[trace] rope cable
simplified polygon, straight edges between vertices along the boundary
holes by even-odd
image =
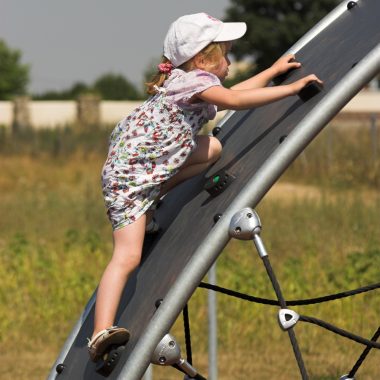
[[[342,329],[316,318],[307,316],[300,315],[298,320],[305,322],[317,325],[330,331],[361,344],[365,345],[372,348],[380,349],[380,343],[370,340],[366,339],[354,334]]]
[[[291,306],[308,305],[321,303],[336,300],[363,293],[380,288],[380,283],[376,283],[371,285],[348,291],[341,292],[334,294],[314,298],[299,300],[294,300],[286,301],[287,306]],[[258,297],[239,292],[229,289],[203,282],[201,282],[199,287],[214,291],[233,297],[242,299],[251,302],[275,306],[279,306],[280,305],[279,301],[265,298]]]
[[[192,366],[192,352],[191,339],[190,322],[189,315],[188,306],[187,303],[183,310],[183,318],[184,328],[185,340],[186,350],[187,360]]]
[[[349,378],[354,378],[355,375],[358,370],[368,355],[372,347],[367,346],[363,351],[359,358],[351,370],[348,375]],[[380,336],[380,327],[379,327],[371,339],[371,341],[375,341],[375,343]]]
[[[262,260],[273,287],[275,291],[277,297],[281,308],[286,308],[286,302],[272,267],[268,256],[263,256]],[[302,356],[296,337],[294,330],[291,327],[287,332],[290,339],[294,354],[303,380],[307,380],[309,379],[305,365]]]
[[[375,290],[380,288],[380,283],[377,283],[351,290],[314,298],[300,300],[282,301],[263,298],[254,296],[224,288],[219,286],[201,282],[199,287],[214,291],[233,297],[256,303],[274,306],[282,306],[281,304],[290,306],[307,305],[322,303],[344,298]],[[316,318],[304,316],[300,316],[300,320],[306,322],[314,324],[324,328],[330,331],[366,346],[359,358],[347,376],[352,379],[368,355],[372,348],[380,349],[380,343],[376,342],[380,336],[380,326],[378,329],[370,340],[368,340],[359,336],[346,331]],[[275,280],[276,288],[272,281],[272,285],[275,287],[276,295],[278,292],[282,296],[277,280]],[[298,363],[298,353],[295,351],[296,358]],[[303,374],[303,370],[301,370],[302,377],[307,376]],[[289,334],[291,341],[293,334]],[[266,268],[269,276],[268,268],[266,264]]]

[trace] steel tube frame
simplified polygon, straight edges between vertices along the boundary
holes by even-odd
[[[343,13],[347,10],[347,5],[348,1],[343,1],[333,10],[311,29],[297,42],[291,47],[287,53],[291,53],[295,54],[299,50],[337,19]],[[96,291],[95,291],[84,310],[78,321],[70,333],[57,359],[52,368],[47,380],[54,380],[56,376],[56,371],[55,369],[57,365],[63,362],[67,355],[69,350],[73,343],[83,323],[87,317],[96,300]],[[226,121],[233,115],[235,111],[228,111],[224,118],[217,124],[221,128]]]
[[[254,207],[288,166],[288,162],[294,159],[315,136],[322,130],[325,125],[356,93],[380,71],[380,47],[378,46],[352,69],[348,78],[338,84],[331,91],[295,129],[287,138],[287,143],[280,146],[244,188],[236,200],[230,206],[209,235],[195,253],[193,257],[181,273],[177,281],[152,319],[151,323],[129,358],[118,379],[140,380],[150,362],[150,354],[174,322],[184,305],[198,285],[202,279],[205,268],[210,268],[220,252],[228,242],[228,226],[229,220],[238,209],[248,206]],[[348,1],[344,1],[331,12],[308,32],[294,45],[286,52],[294,54],[332,23],[346,11]],[[95,302],[96,296],[96,291],[87,304],[82,314],[67,339],[46,380],[55,380],[57,374],[55,369],[58,364],[63,363],[83,323],[88,316]],[[228,112],[218,125],[222,126],[234,112]],[[182,286],[184,282],[191,288],[180,290],[178,284],[182,282]],[[176,297],[186,297],[185,302],[178,302]]]
[[[160,307],[154,315],[147,329],[141,336],[118,378],[118,379],[139,380],[150,362],[150,355],[162,337],[170,328],[212,264],[229,241],[228,230],[230,220],[236,211],[248,206],[255,207],[265,194],[290,164],[353,96],[380,71],[380,43],[350,71],[314,108],[297,126],[288,136],[285,144],[281,144],[251,179],[231,204],[206,238],[198,248],[171,288]]]
[[[70,349],[84,322],[88,316],[92,308],[95,303],[96,297],[96,291],[95,291],[88,302],[81,315],[65,342],[63,347],[58,357],[52,367],[51,371],[48,376],[46,380],[55,380],[57,374],[56,369],[57,365],[63,363]]]

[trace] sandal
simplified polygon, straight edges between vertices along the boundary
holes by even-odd
[[[158,223],[155,219],[154,216],[151,221],[147,224],[145,230],[146,234],[154,234],[158,233],[161,229],[159,224]]]
[[[150,211],[155,211],[160,207],[162,202],[162,198],[159,198],[155,199],[148,209]]]
[[[92,339],[88,339],[88,350],[91,360],[95,362],[99,361],[104,354],[111,345],[123,345],[127,343],[129,339],[130,335],[129,331],[127,329],[118,327],[117,326],[113,326],[97,333]]]

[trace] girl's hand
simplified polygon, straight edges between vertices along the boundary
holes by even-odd
[[[308,84],[311,82],[315,81],[322,85],[323,85],[323,81],[320,80],[316,75],[312,74],[302,78],[297,81],[290,84],[289,85],[292,89],[292,91],[294,95],[298,94],[301,90],[303,88]]]
[[[272,66],[273,71],[275,76],[285,73],[292,69],[299,68],[301,67],[301,63],[297,62],[296,62],[294,54],[290,54],[282,57],[277,60]]]

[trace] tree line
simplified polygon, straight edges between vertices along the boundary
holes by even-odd
[[[91,84],[87,84],[83,82],[77,82],[67,89],[59,91],[47,91],[41,94],[32,94],[32,98],[38,100],[66,100],[75,99],[80,95],[89,93],[99,95],[102,99],[111,100],[135,100],[142,99],[144,96],[130,81],[120,74],[111,73],[107,73],[102,75]],[[0,100],[9,100],[17,96],[28,94],[27,88],[30,81],[30,66],[21,62],[21,51],[9,47],[6,42],[0,39]]]
[[[247,60],[249,66],[242,72],[238,72],[234,78],[227,80],[225,84],[227,87],[256,73],[268,67],[314,25],[337,5],[341,0],[230,0],[230,5],[226,10],[225,21],[243,21],[247,23],[248,31],[245,37],[237,41],[234,45],[232,53],[236,60]],[[58,91],[48,91],[42,94],[31,95],[35,99],[43,99],[58,100],[74,99],[85,93],[94,93],[107,100],[134,100],[146,97],[137,87],[121,74],[107,73],[99,77],[92,85],[81,82],[76,83],[66,90]],[[5,41],[0,39],[0,100],[7,100],[19,95],[25,95],[30,81],[30,69],[29,65],[21,63],[21,52],[8,46]],[[153,69],[149,67],[144,74],[145,82],[150,79]]]

